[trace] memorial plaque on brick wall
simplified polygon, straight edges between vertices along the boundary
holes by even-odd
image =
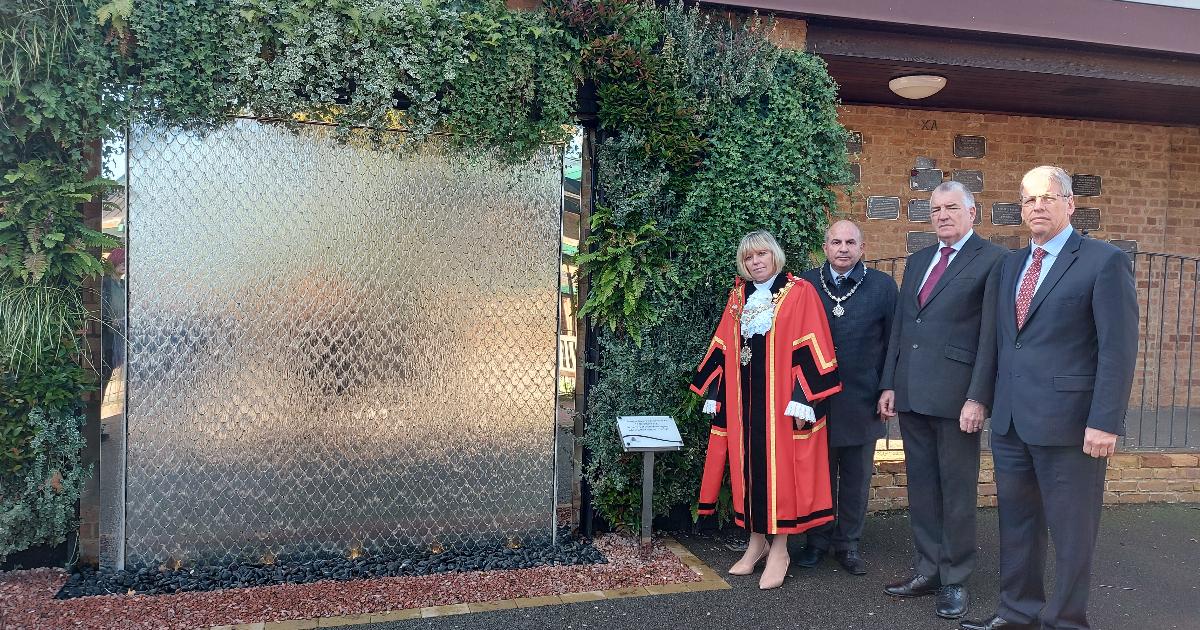
[[[856,184],[860,183],[861,179],[861,165],[858,163],[851,163],[849,168],[850,174],[850,184]]]
[[[856,154],[861,153],[863,149],[863,137],[861,132],[853,131],[849,131],[847,140],[846,141],[846,149],[849,154]]]
[[[900,198],[892,196],[869,196],[867,202],[866,215],[868,219],[885,220],[895,220],[899,218],[900,208]]]
[[[1109,241],[1113,245],[1117,247],[1122,251],[1131,254],[1138,251],[1138,244],[1136,240],[1130,240],[1114,239]]]
[[[956,135],[954,139],[953,148],[953,153],[956,157],[965,158],[983,158],[986,153],[986,138],[982,136],[968,135]]]
[[[907,253],[913,253],[938,242],[937,236],[935,232],[921,232],[911,231],[907,233],[906,243],[907,247]]]
[[[907,206],[908,220],[912,222],[920,222],[927,223],[931,221],[930,212],[930,201],[927,199],[910,199]]]
[[[931,191],[943,182],[943,173],[940,169],[930,168],[913,168],[910,173],[910,189],[917,191]]]
[[[1101,196],[1102,186],[1102,179],[1100,175],[1080,174],[1072,175],[1072,187],[1074,195],[1084,197],[1094,197]]]
[[[1010,250],[1015,250],[1020,248],[1023,246],[1020,237],[1012,235],[997,235],[989,238],[990,241]]]
[[[1021,214],[1021,206],[1019,203],[995,202],[992,206],[991,216],[993,225],[1019,225],[1022,223]]]
[[[1077,207],[1071,217],[1070,221],[1074,229],[1091,231],[1100,229],[1101,209],[1092,207]]]
[[[983,172],[979,170],[961,169],[957,169],[952,172],[951,179],[964,185],[971,193],[979,193],[983,191],[984,185],[984,179]]]

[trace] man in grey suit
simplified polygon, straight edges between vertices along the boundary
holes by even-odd
[[[827,260],[823,266],[803,272],[800,277],[812,283],[821,295],[829,322],[843,388],[828,401],[828,417],[830,478],[836,520],[808,532],[807,543],[797,563],[804,568],[815,567],[832,547],[837,562],[851,575],[866,574],[865,564],[859,552],[859,544],[866,515],[876,441],[885,435],[886,427],[877,413],[877,402],[880,392],[879,384],[897,298],[897,285],[890,275],[865,267],[861,261],[865,246],[861,229],[851,220],[836,221],[826,232],[824,250]]]
[[[1026,173],[1021,184],[1022,216],[1031,233],[1031,245],[1005,257],[998,268],[997,345],[997,376],[992,422],[992,441],[999,508],[1001,557],[1001,596],[996,614],[988,620],[962,623],[970,630],[1089,629],[1086,613],[1092,557],[1098,529],[1107,461],[1124,429],[1138,346],[1138,305],[1130,258],[1111,244],[1082,237],[1069,223],[1074,207],[1071,177],[1059,167],[1041,166]],[[1047,599],[1043,581],[1048,528],[1055,547],[1055,592]]]
[[[882,378],[879,412],[889,417],[899,413],[906,465],[910,520],[915,548],[914,575],[885,587],[887,593],[904,598],[936,594],[935,613],[942,618],[962,618],[969,606],[969,594],[964,584],[975,566],[976,505],[981,429],[991,404],[995,382],[995,282],[990,273],[1006,250],[975,235],[972,228],[976,210],[973,196],[961,183],[950,181],[937,186],[931,196],[931,216],[940,242],[911,255],[907,261]]]

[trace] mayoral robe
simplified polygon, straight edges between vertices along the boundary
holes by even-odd
[[[691,390],[717,402],[711,425],[699,501],[699,514],[714,514],[726,466],[730,471],[734,522],[754,533],[773,534],[800,533],[834,519],[830,488],[826,423],[829,397],[842,390],[829,327],[820,297],[809,282],[781,272],[769,288],[776,307],[770,331],[743,340],[741,332],[741,314],[748,297],[757,290],[754,284],[737,279],[705,356],[693,380]],[[784,412],[792,401],[813,409],[812,420],[798,422]]]

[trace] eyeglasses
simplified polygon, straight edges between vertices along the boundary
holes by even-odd
[[[1071,196],[1049,193],[1038,196],[1023,197],[1021,201],[1023,207],[1030,208],[1034,207],[1039,199],[1043,205],[1048,205],[1058,199],[1066,199]]]

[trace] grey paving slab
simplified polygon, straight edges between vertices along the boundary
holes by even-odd
[[[709,628],[889,630],[946,630],[958,625],[935,617],[932,599],[899,600],[882,593],[884,583],[908,574],[911,550],[906,511],[869,516],[862,549],[870,564],[870,573],[862,578],[848,575],[830,559],[815,569],[807,570],[794,566],[783,588],[764,592],[757,589],[757,578],[727,576],[731,590],[644,597],[470,614],[457,616],[354,626],[358,630],[450,630],[587,629],[608,630]],[[1106,508],[1092,582],[1091,621],[1095,630],[1200,630],[1200,505],[1156,505]],[[989,615],[998,594],[997,513],[993,510],[980,510],[978,531],[979,565],[969,584],[973,596],[972,615]],[[740,554],[731,547],[744,537],[736,531],[696,535],[676,534],[677,539],[708,564],[723,572]],[[798,553],[804,537],[792,537],[792,556]]]

